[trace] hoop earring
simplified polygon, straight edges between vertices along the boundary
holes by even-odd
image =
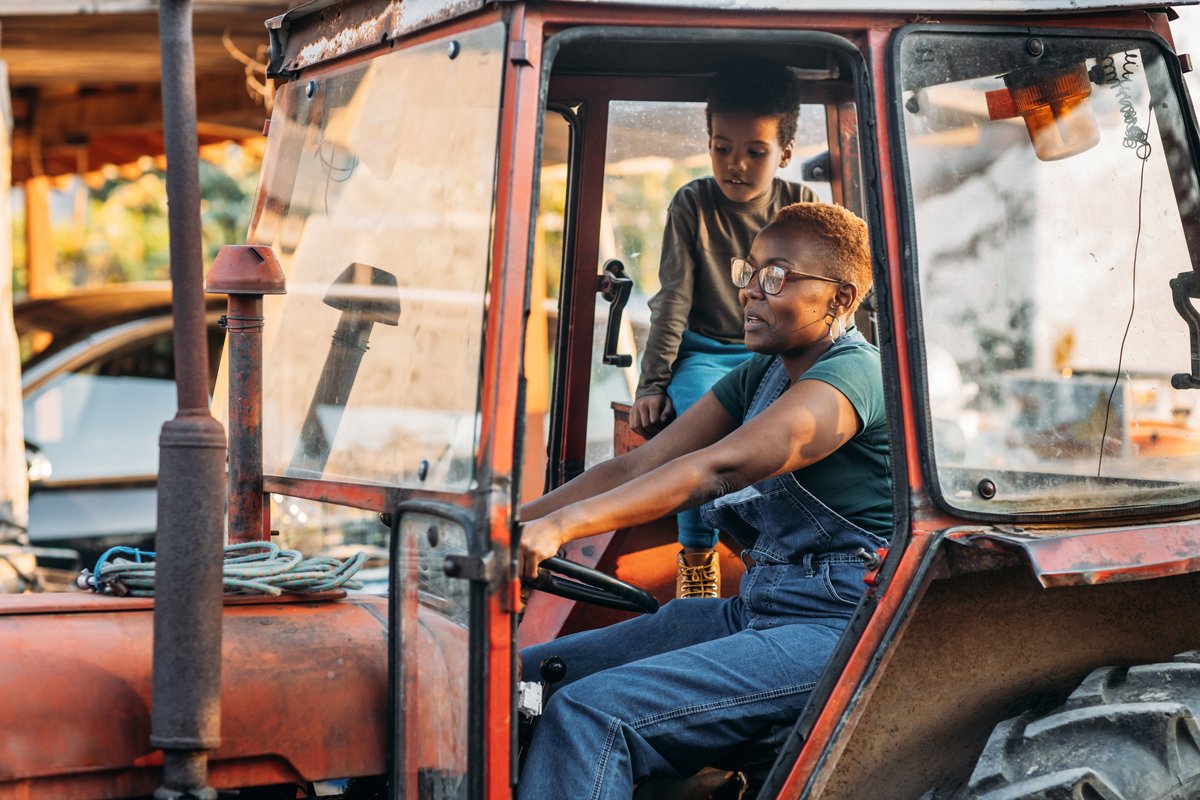
[[[829,324],[829,336],[831,343],[835,343],[846,334],[846,328],[844,323],[840,318],[830,314],[831,320]],[[835,334],[835,324],[838,330]]]

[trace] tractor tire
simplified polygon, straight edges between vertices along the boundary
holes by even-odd
[[[1200,797],[1200,650],[1177,655],[1170,663],[1096,669],[1076,688],[1062,706],[1043,716],[1030,712],[999,724],[993,731],[966,786],[957,796],[977,800],[1184,800]]]

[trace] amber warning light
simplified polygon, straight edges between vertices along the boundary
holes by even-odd
[[[1088,73],[1083,63],[1048,73],[1044,70],[1021,70],[1004,75],[1005,88],[986,92],[989,117],[992,121],[1019,116],[1023,118],[1037,157],[1044,161],[1064,159],[1086,151],[1098,143],[1100,137],[1097,122],[1088,104],[1091,88]]]

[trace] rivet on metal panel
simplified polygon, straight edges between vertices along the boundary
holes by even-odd
[[[1030,38],[1025,43],[1025,48],[1028,54],[1035,57],[1039,57],[1045,52],[1045,44],[1041,39],[1035,38]]]
[[[980,497],[986,500],[994,499],[997,489],[996,484],[990,478],[985,478],[980,480],[977,486],[977,490]]]
[[[446,53],[448,58],[452,60],[458,56],[461,50],[461,44],[456,40],[451,40],[447,45]]]
[[[314,80],[309,80],[305,88],[305,93],[307,98],[312,98],[316,94],[317,88],[317,82]]]

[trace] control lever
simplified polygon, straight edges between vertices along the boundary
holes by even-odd
[[[1191,362],[1190,373],[1175,373],[1171,379],[1172,387],[1179,390],[1200,388],[1200,312],[1190,300],[1200,298],[1200,284],[1194,271],[1181,273],[1170,281],[1174,304],[1178,312],[1188,326],[1190,337]]]
[[[542,660],[539,665],[539,671],[542,682],[526,681],[519,681],[518,686],[517,708],[522,721],[531,723],[542,714],[547,689],[552,685],[564,679],[566,675],[566,665],[560,657],[551,656]]]
[[[533,729],[543,712],[548,688],[564,679],[567,671],[565,663],[559,656],[550,656],[540,661],[539,670],[541,682],[531,681],[519,681],[517,687],[518,735],[518,762],[523,763],[525,752],[532,737]]]
[[[603,355],[603,364],[625,368],[632,365],[632,356],[627,354],[617,354],[617,350],[622,314],[630,296],[633,285],[632,279],[627,276],[624,265],[618,259],[610,259],[604,265],[602,274],[598,277],[598,292],[610,305]]]

